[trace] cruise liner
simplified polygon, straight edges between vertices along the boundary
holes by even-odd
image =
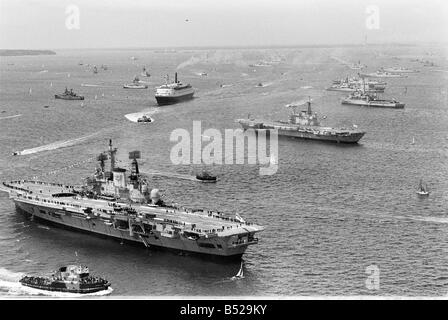
[[[258,244],[256,233],[262,231],[264,227],[245,221],[240,215],[230,216],[219,212],[201,209],[187,209],[165,204],[157,188],[150,190],[150,182],[140,175],[137,161],[140,157],[140,151],[131,152],[128,157],[132,159],[130,175],[126,169],[115,166],[117,148],[113,148],[111,140],[108,150],[98,156],[99,165],[92,177],[89,177],[84,185],[78,187],[56,183],[22,180],[6,182],[0,185],[0,190],[8,192],[17,209],[31,216],[33,220],[37,219],[74,230],[87,232],[138,244],[150,248],[162,248],[182,252],[199,254],[210,257],[235,258],[241,257],[249,245]],[[106,170],[105,165],[110,159],[110,170]]]
[[[256,131],[261,130],[268,130],[277,129],[278,135],[281,136],[286,136],[295,138],[316,140],[343,143],[357,143],[364,135],[366,133],[355,128],[338,128],[324,127],[320,125],[319,120],[316,113],[313,113],[311,109],[311,100],[304,102],[300,102],[292,104],[288,104],[287,107],[293,110],[288,121],[268,121],[257,119],[237,119],[236,121],[242,126],[244,130],[253,129]],[[299,112],[296,111],[298,107],[305,104],[307,105],[307,110]]]
[[[174,82],[170,83],[168,75],[166,79],[166,84],[163,85],[156,88],[156,92],[155,97],[159,105],[163,105],[172,104],[185,100],[192,99],[194,94],[194,90],[190,84],[184,84],[179,81],[177,77],[177,71],[175,74],[175,78]]]

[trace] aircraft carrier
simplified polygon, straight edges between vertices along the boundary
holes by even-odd
[[[334,128],[321,126],[317,114],[312,112],[311,107],[311,101],[309,100],[287,105],[286,107],[292,108],[289,121],[269,121],[258,119],[237,119],[236,122],[240,123],[244,130],[251,129],[256,131],[261,130],[269,130],[276,129],[278,133],[278,136],[286,136],[295,138],[315,140],[342,143],[356,143],[364,136],[365,132],[356,129],[356,127],[352,128]],[[297,112],[297,108],[303,104],[307,104],[307,110]]]
[[[34,219],[38,219],[75,230],[82,231],[140,244],[146,247],[163,248],[183,252],[202,254],[209,257],[216,256],[226,258],[240,258],[249,245],[258,244],[256,233],[262,231],[264,227],[247,222],[239,215],[229,216],[219,212],[200,209],[188,209],[166,204],[162,200],[158,189],[149,190],[150,182],[140,174],[137,159],[141,157],[139,151],[130,152],[129,157],[132,161],[129,175],[126,169],[115,166],[117,148],[113,148],[111,140],[108,150],[98,156],[99,165],[92,177],[88,177],[85,184],[79,187],[67,185],[25,180],[5,182],[0,185],[0,191],[8,192],[16,207]],[[110,170],[106,170],[106,164],[110,160]]]

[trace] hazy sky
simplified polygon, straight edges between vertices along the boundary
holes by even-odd
[[[68,0],[0,0],[0,48],[46,49],[77,48],[194,46],[254,46],[320,44],[342,44],[363,43],[367,34],[367,42],[446,42],[448,38],[448,0],[253,0]],[[79,29],[68,30],[65,22],[69,17],[65,10],[70,4],[79,7]],[[367,29],[366,22],[370,15],[365,10],[370,4],[379,8],[379,29],[373,24]]]

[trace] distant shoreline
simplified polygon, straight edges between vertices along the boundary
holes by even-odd
[[[0,56],[25,56],[44,55],[54,55],[57,53],[56,52],[49,50],[27,50],[21,49],[23,50],[11,49],[0,49]]]

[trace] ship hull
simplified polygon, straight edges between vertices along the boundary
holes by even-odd
[[[29,283],[21,281],[21,285],[40,290],[56,292],[72,293],[83,294],[89,294],[98,292],[103,291],[108,289],[110,285],[93,286],[91,287],[81,288],[73,286],[72,288],[65,286],[40,285],[34,284]]]
[[[175,104],[184,101],[189,100],[193,98],[194,92],[179,96],[155,96],[158,105],[166,105]]]
[[[68,100],[84,100],[84,97],[82,96],[70,97],[59,95],[55,95],[55,99]]]
[[[43,206],[37,204],[24,202],[18,199],[14,199],[17,211],[21,212],[44,223],[78,232],[88,233],[102,237],[118,240],[122,243],[137,245],[143,248],[166,250],[177,253],[185,253],[214,258],[229,260],[241,258],[247,248],[247,245],[227,246],[228,238],[222,237],[200,242],[201,243],[213,243],[213,248],[200,245],[198,241],[191,240],[184,238],[170,238],[148,234],[143,234],[131,233],[127,230],[118,229],[111,225],[108,225],[97,219],[88,219],[76,217],[76,213],[65,210]],[[218,243],[222,247],[218,250]]]
[[[405,104],[401,103],[376,103],[361,101],[350,101],[344,100],[343,99],[342,104],[349,105],[353,105],[369,107],[382,108],[402,109],[404,108]]]
[[[345,136],[333,136],[321,135],[290,129],[292,130],[278,129],[277,130],[279,138],[282,136],[292,138],[321,141],[326,142],[339,143],[352,144],[356,144],[364,136],[364,132],[355,133]],[[247,124],[241,123],[244,130],[251,129],[257,131],[260,129],[265,130],[274,129],[267,127],[259,128],[253,127]]]

